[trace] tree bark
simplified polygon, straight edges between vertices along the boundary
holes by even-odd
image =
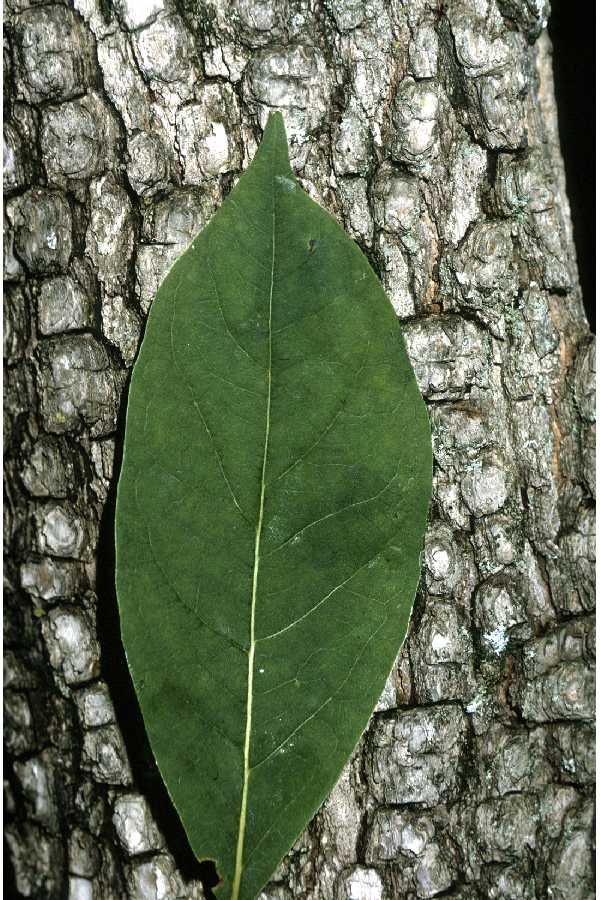
[[[74,6],[11,0],[6,18],[5,257],[6,652],[5,705],[7,843],[13,870],[9,896],[106,900],[210,897],[211,872],[194,862],[149,752],[120,646],[113,584],[112,527],[127,380],[151,299],[168,267],[213,213],[254,152],[270,107],[283,109],[294,167],[306,189],[340,221],[367,254],[395,306],[431,417],[435,455],[434,492],[411,631],[369,727],[332,794],[275,874],[262,899],[377,900],[385,898],[592,898],[594,413],[592,341],[581,304],[558,140],[545,0],[220,0],[198,3],[188,0],[75,0]]]

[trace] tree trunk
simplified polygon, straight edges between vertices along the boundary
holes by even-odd
[[[373,719],[338,785],[264,890],[263,900],[378,900],[382,898],[593,898],[591,847],[593,759],[593,350],[580,298],[556,123],[545,0],[163,0],[78,0],[70,6],[11,0],[6,22],[5,268],[6,632],[6,836],[13,872],[8,896],[105,900],[210,897],[210,868],[195,863],[149,753],[120,645],[113,582],[112,525],[128,375],[153,294],[171,263],[211,216],[253,153],[270,108],[282,108],[291,142],[292,162],[306,189],[338,219],[366,252],[394,304],[431,417],[435,455],[434,494],[411,630]]]

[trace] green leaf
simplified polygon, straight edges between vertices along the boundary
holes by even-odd
[[[419,562],[431,486],[431,441],[427,416],[392,307],[362,253],[329,214],[307,197],[290,171],[283,119],[272,114],[255,159],[214,217],[167,275],[154,301],[130,385],[123,461],[117,500],[117,584],[123,642],[154,755],[197,857],[215,859],[225,897],[247,900],[255,896],[334,785],[366,725],[404,638],[419,575]]]

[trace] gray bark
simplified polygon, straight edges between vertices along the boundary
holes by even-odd
[[[5,704],[7,842],[17,897],[86,899],[203,897],[200,878],[151,760],[124,668],[112,582],[112,517],[127,378],[152,296],[168,267],[213,213],[253,152],[270,107],[284,110],[295,168],[307,190],[338,218],[366,252],[395,305],[431,416],[435,456],[434,493],[412,628],[376,712],[340,782],[265,889],[262,900],[378,900],[382,898],[592,898],[593,691],[592,687],[594,431],[592,342],[581,305],[557,134],[545,0],[216,0],[200,4],[187,0],[75,0],[74,6],[11,0],[6,19],[5,251],[6,649]]]

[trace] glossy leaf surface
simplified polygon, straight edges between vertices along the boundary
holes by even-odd
[[[405,634],[419,574],[419,560],[431,487],[431,442],[428,421],[392,307],[362,253],[331,216],[305,194],[290,171],[283,119],[272,114],[254,161],[213,218],[167,275],[154,301],[130,385],[123,461],[117,497],[117,584],[123,641],[151,745],[162,775],[197,857],[214,859],[223,882],[217,893],[233,900],[253,898],[330,791],[368,721]]]

